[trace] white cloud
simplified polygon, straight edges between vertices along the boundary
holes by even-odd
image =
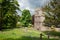
[[[20,4],[20,8],[23,10],[24,9],[29,9],[31,13],[32,15],[33,13],[35,8],[41,7],[45,5],[45,4],[49,2],[49,0],[18,0],[19,4]]]

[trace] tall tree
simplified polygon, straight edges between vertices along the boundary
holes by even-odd
[[[19,5],[17,1],[18,0],[0,0],[0,29],[5,28],[7,28],[16,27],[17,19],[17,11],[15,10],[21,10],[19,9]]]
[[[52,0],[44,9],[48,14],[50,16],[46,16],[46,18],[45,22],[48,23],[50,24],[48,25],[56,25],[54,26],[60,25],[60,0]]]
[[[21,20],[22,26],[27,27],[28,27],[28,25],[32,23],[32,18],[29,10],[25,9],[22,11],[22,15]]]

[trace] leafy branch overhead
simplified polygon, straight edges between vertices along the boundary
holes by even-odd
[[[52,23],[52,25],[57,25],[55,26],[60,25],[60,1],[58,0],[53,0],[44,8],[45,12],[48,12],[46,13],[50,16],[46,16],[46,20],[45,20],[47,24],[47,20],[50,21],[49,23],[51,22],[51,24],[49,24],[50,26]]]

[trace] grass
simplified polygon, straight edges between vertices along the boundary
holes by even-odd
[[[0,31],[0,40],[40,40],[40,33],[42,33],[36,30],[34,30],[30,28],[27,29],[23,28],[17,28],[13,29],[8,29],[4,31]],[[43,35],[43,40],[47,40],[47,38],[46,34],[43,33],[44,37]],[[49,39],[52,40],[59,40],[57,39]]]

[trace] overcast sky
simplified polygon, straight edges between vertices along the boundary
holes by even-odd
[[[32,15],[34,14],[34,9],[41,7],[45,5],[50,1],[48,0],[18,0],[18,1],[20,5],[21,10],[25,9],[29,9]]]

